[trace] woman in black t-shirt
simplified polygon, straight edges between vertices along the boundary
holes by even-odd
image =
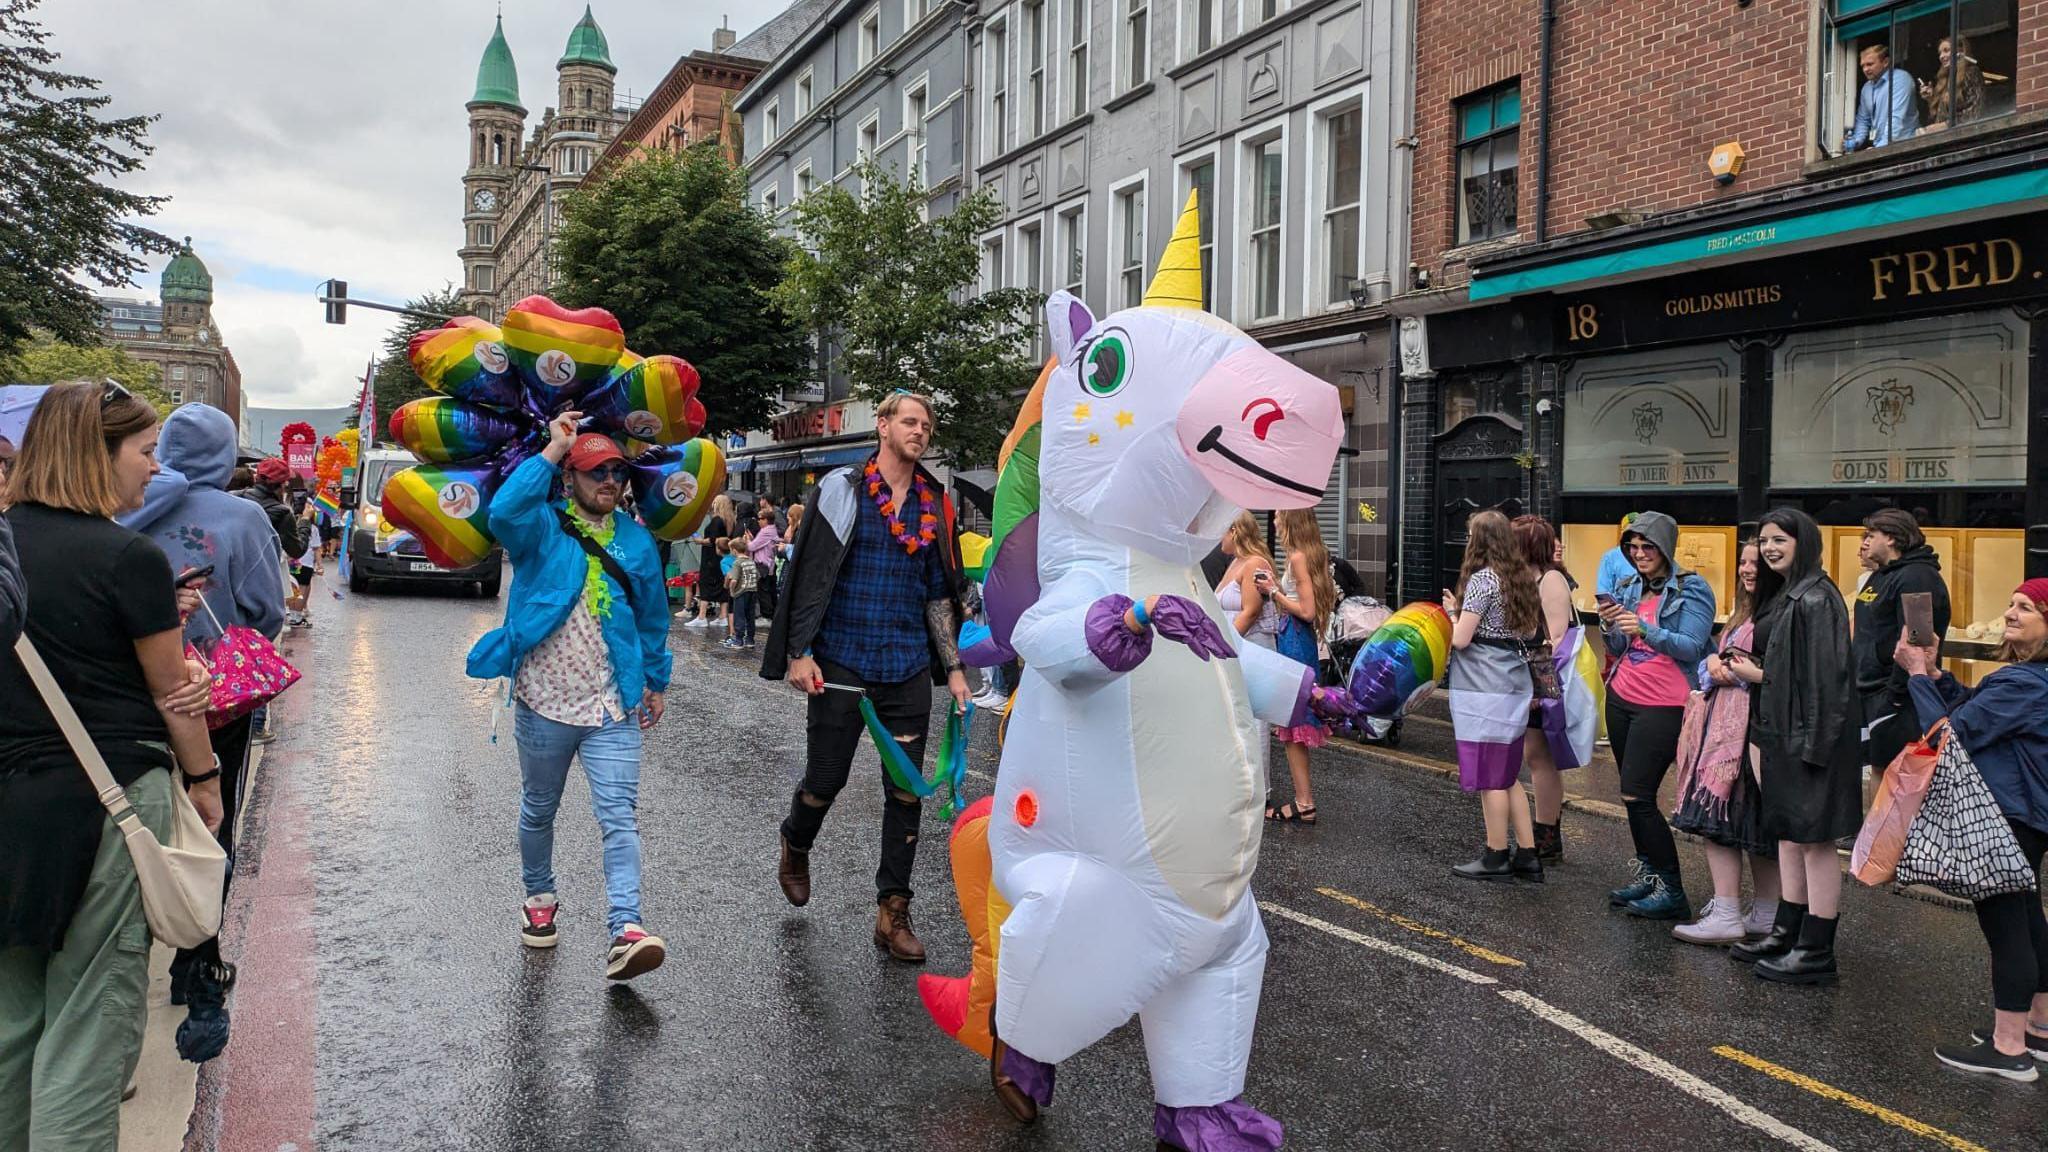
[[[169,827],[173,763],[187,770],[192,800],[211,827],[221,818],[218,773],[202,718],[174,710],[191,693],[169,561],[150,538],[116,525],[110,517],[139,506],[155,465],[156,413],[118,385],[83,382],[54,386],[40,401],[13,466],[6,518],[16,541],[28,606],[25,628],[136,811],[159,836]],[[33,1037],[34,1056],[0,1062],[0,1148],[24,1145],[31,1125],[40,1139],[86,1147],[115,1144],[121,1092],[139,1057],[146,1007],[148,932],[132,862],[81,767],[18,659],[9,652],[0,661],[0,800],[0,987],[0,1036]],[[57,1060],[64,1052],[90,1052],[92,1060]]]

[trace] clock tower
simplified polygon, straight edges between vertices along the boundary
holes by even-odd
[[[462,298],[479,303],[479,311],[494,321],[502,318],[496,305],[500,272],[497,263],[501,215],[507,207],[522,152],[526,111],[520,103],[517,70],[500,19],[480,61],[474,94],[467,104],[471,155],[463,179],[464,244],[459,251],[464,275]]]

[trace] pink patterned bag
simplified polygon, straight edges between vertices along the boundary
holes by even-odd
[[[221,633],[208,653],[201,653],[194,645],[186,644],[186,655],[212,670],[213,676],[211,705],[206,718],[209,729],[221,728],[269,702],[299,680],[302,674],[279,654],[271,642],[254,629],[239,625],[224,628],[202,597],[202,604]]]

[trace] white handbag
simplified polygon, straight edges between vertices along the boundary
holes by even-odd
[[[103,806],[124,837],[140,884],[144,914],[153,936],[176,948],[193,948],[218,935],[222,923],[227,854],[207,828],[187,794],[179,774],[172,778],[172,810],[169,843],[160,842],[132,807],[26,633],[16,641],[15,650],[92,783]]]

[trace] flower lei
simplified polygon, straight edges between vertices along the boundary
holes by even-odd
[[[605,582],[602,562],[597,557],[586,555],[586,570],[584,586],[584,595],[593,616],[600,620],[608,619],[611,613],[613,599],[610,585]],[[608,515],[601,526],[592,528],[566,500],[563,507],[569,514],[569,523],[581,534],[608,548],[616,536],[616,520]]]
[[[898,508],[891,498],[880,472],[877,458],[871,456],[863,470],[867,491],[884,519],[887,530],[905,549],[907,554],[914,556],[920,549],[930,547],[938,540],[939,518],[936,513],[937,503],[930,488],[921,474],[913,472],[912,483],[918,506],[917,529],[914,533],[898,515]]]

